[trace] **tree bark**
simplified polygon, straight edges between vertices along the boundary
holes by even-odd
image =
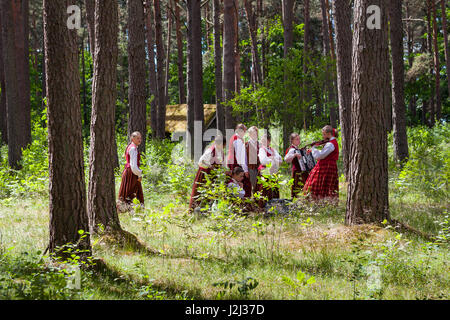
[[[155,54],[154,34],[153,21],[153,8],[150,2],[147,0],[145,9],[146,11],[146,26],[147,44],[147,48],[149,60],[149,85],[150,93],[153,97],[151,104],[150,117],[150,122],[152,134],[152,138],[157,136],[157,129],[158,125],[157,112],[159,98],[158,97],[158,86],[156,73]]]
[[[88,217],[86,209],[86,195],[84,171],[82,133],[81,129],[80,88],[78,65],[77,30],[68,30],[66,23],[67,17],[66,11],[69,4],[68,0],[44,0],[44,22],[48,108],[47,112],[48,122],[49,176],[49,188],[50,194],[49,205],[50,217],[49,232],[50,238],[48,251],[53,252],[69,243],[76,244],[78,249],[87,250],[83,255],[90,255],[90,238],[87,234],[80,242],[79,230],[89,231]]]
[[[346,0],[335,0],[333,4],[334,6],[336,37],[336,52],[337,74],[338,101],[339,103],[339,114],[341,129],[342,153],[344,172],[347,182],[349,179],[350,148],[351,136],[351,100],[352,90],[351,85],[352,63],[352,41],[351,18],[351,4]]]
[[[87,29],[88,29],[89,41],[90,51],[92,56],[92,60],[94,61],[95,47],[95,0],[85,0],[86,11]]]
[[[221,35],[221,24],[220,19],[221,11],[220,0],[214,0],[213,4],[214,18],[214,49],[215,69],[216,103],[216,115],[217,129],[225,136],[225,124],[224,109],[222,103],[223,98],[222,85],[222,58]]]
[[[235,27],[236,23],[236,18],[234,4],[234,0],[224,0],[224,21],[223,44],[223,89],[224,101],[227,102],[234,98],[235,94],[235,55],[236,31]],[[225,129],[234,129],[236,123],[232,113],[232,108],[226,105],[225,110]]]
[[[427,44],[428,52],[433,56],[433,39],[432,32],[433,34],[432,25],[432,9],[431,0],[427,0],[428,7],[426,7],[427,23],[426,29],[427,31]],[[429,111],[428,118],[429,116],[428,122],[428,126],[433,127],[435,122],[435,96],[436,92],[435,91],[436,87],[430,82],[429,87],[430,85],[430,99],[428,103],[428,113]],[[430,65],[430,74],[433,75],[434,68]]]
[[[414,32],[414,28],[410,25],[412,24],[409,20],[407,23],[407,38],[408,58],[408,62],[409,68],[411,68],[413,64],[414,58],[412,54],[413,54]],[[417,109],[416,101],[416,97],[417,96],[413,95],[410,97],[409,106],[409,110],[411,115],[411,119],[410,124],[411,126],[413,124],[416,118]],[[406,8],[406,17],[409,18],[410,14],[410,2],[408,1],[407,0],[405,4]]]
[[[446,0],[442,0],[440,1],[441,5],[442,23],[443,33],[444,43],[444,47],[446,64],[447,82],[448,86],[448,92],[450,96],[450,49],[448,41],[447,17],[446,14]]]
[[[322,29],[323,41],[324,53],[332,62],[334,59],[331,47],[330,38],[332,38],[330,27],[328,21],[328,6],[325,0],[321,0],[322,22]],[[326,80],[325,80],[328,93],[328,102],[330,113],[330,123],[333,128],[337,128],[337,118],[335,105],[336,101],[334,83],[334,74],[330,71],[327,65]]]
[[[166,108],[165,94],[164,63],[164,52],[162,36],[163,31],[162,30],[161,11],[160,4],[160,0],[154,0],[155,27],[156,50],[157,56],[157,72],[158,92],[158,96],[159,100],[158,103],[157,116],[158,122],[157,139],[165,139],[165,130]]]
[[[171,45],[172,23],[171,5],[168,4],[167,7],[167,37],[166,54],[165,77],[164,84],[165,82],[165,103],[168,104],[169,102],[168,90],[169,86],[169,77],[170,59]]]
[[[95,4],[95,34],[96,52],[94,66],[92,104],[90,152],[89,163],[90,168],[88,202],[88,212],[91,231],[98,232],[100,223],[106,230],[113,229],[121,229],[115,203],[115,187],[114,164],[110,161],[117,153],[110,142],[115,139],[114,133],[115,117],[117,60],[118,56],[118,4],[116,0],[97,0]]]
[[[202,128],[204,128],[204,118],[203,95],[203,75],[202,44],[201,14],[201,0],[187,0],[192,3],[190,7],[191,23],[189,27],[191,30],[192,52],[192,73],[194,96],[194,121],[201,122]],[[195,143],[202,143],[199,141],[195,141]]]
[[[87,105],[87,96],[86,75],[85,64],[85,60],[84,53],[85,55],[84,46],[84,39],[85,33],[83,32],[81,40],[80,51],[81,55],[82,73],[82,98],[83,96],[82,103],[83,116],[84,124],[84,128],[88,127],[89,123]],[[87,135],[87,130],[86,132],[86,137]]]
[[[22,155],[22,149],[25,149],[31,141],[31,111],[30,100],[29,65],[28,38],[28,0],[16,0],[12,1],[2,0],[1,4],[2,26],[3,55],[5,83],[8,139],[8,155],[9,165],[13,168],[20,169],[20,162]]]
[[[436,0],[432,0],[433,22],[433,35],[434,57],[434,63],[435,85],[435,92],[436,98],[435,103],[436,101],[435,108],[435,117],[439,122],[441,118],[441,110],[442,106],[441,106],[440,83],[440,72],[439,49],[437,41],[438,34],[436,17],[437,19]],[[433,118],[433,123],[435,121]]]
[[[294,0],[282,0],[282,14],[284,37],[284,60],[289,58],[290,51],[293,46],[293,10]],[[283,114],[283,150],[287,149],[290,143],[289,138],[292,128],[290,119],[289,110],[292,106],[286,105]],[[284,81],[288,81],[286,72],[285,71]]]
[[[186,91],[183,70],[184,61],[183,56],[183,46],[181,28],[181,26],[179,0],[175,0],[175,16],[176,30],[177,46],[178,50],[177,55],[178,77],[179,93],[179,104],[186,104]]]
[[[146,57],[145,46],[145,33],[144,10],[142,0],[128,0],[128,48],[129,64],[128,68],[129,72],[129,88],[128,92],[130,111],[128,123],[128,136],[135,131],[139,131],[142,135],[142,142],[139,148],[141,152],[145,152],[146,131],[146,93],[145,89],[146,77],[146,71],[145,61]]]
[[[7,133],[7,119],[6,98],[6,93],[4,67],[3,57],[2,36],[2,18],[0,13],[0,132],[1,138],[0,143],[8,144]]]
[[[385,93],[389,87],[389,78],[387,73],[389,56],[387,23],[388,7],[388,0],[356,0],[354,12],[353,56],[352,87],[352,128],[353,140],[351,144],[350,181],[348,188],[347,203],[347,208],[345,220],[346,224],[380,223],[385,219],[390,220],[388,198],[387,138],[387,133],[385,129],[386,117],[385,111],[386,99]],[[366,25],[368,17],[366,10],[369,5],[377,5],[381,10],[381,29],[369,29]]]
[[[234,4],[235,24],[235,32],[236,36],[235,49],[235,91],[238,95],[239,94],[241,89],[241,60],[240,56],[239,37],[239,0],[234,0]]]
[[[193,17],[192,12],[192,8],[193,2],[188,0],[186,4],[187,16],[187,118],[186,147],[189,155],[191,159],[194,159],[194,130],[195,108],[194,76],[193,57],[193,53],[192,22]]]
[[[260,57],[258,51],[257,37],[257,33],[258,25],[256,13],[258,12],[254,10],[252,5],[251,0],[244,0],[244,4],[246,13],[247,20],[249,28],[249,33],[251,41],[252,65],[252,71],[254,82],[255,84],[260,85],[262,84],[262,79]]]
[[[392,61],[392,88],[393,124],[394,158],[402,163],[408,158],[408,146],[406,128],[406,109],[404,91],[404,72],[403,49],[403,36],[402,13],[402,0],[391,0],[389,6],[390,34],[390,38]]]

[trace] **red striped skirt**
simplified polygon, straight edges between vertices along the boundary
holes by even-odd
[[[130,167],[125,168],[122,174],[121,183],[118,196],[119,200],[123,201],[127,203],[131,203],[134,198],[137,198],[143,205],[144,201],[144,197],[143,195],[142,184],[138,180],[138,176],[133,173]]]
[[[315,199],[319,199],[329,197],[334,198],[338,197],[338,192],[339,186],[337,165],[336,162],[326,162],[324,163],[319,161],[317,165],[313,169],[310,174],[305,184],[303,191],[305,194],[309,194]]]

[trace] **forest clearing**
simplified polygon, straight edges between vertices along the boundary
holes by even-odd
[[[447,0],[53,0],[0,0],[0,300],[449,300],[450,294],[449,240],[450,236],[450,98],[449,4]]]

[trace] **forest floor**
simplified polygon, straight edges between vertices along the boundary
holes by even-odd
[[[304,203],[301,210],[294,215],[265,218],[257,214],[232,220],[225,218],[196,217],[187,214],[187,198],[171,194],[151,193],[146,191],[146,209],[120,214],[122,228],[134,234],[154,252],[139,252],[132,248],[121,247],[106,237],[95,236],[91,239],[94,256],[106,262],[107,270],[101,273],[83,272],[81,290],[68,290],[61,282],[67,275],[56,277],[38,262],[48,242],[48,201],[45,197],[19,200],[8,199],[0,201],[0,299],[32,298],[53,299],[281,299],[450,299],[450,270],[448,261],[449,251],[448,243],[430,242],[413,233],[402,234],[388,226],[363,225],[350,227],[344,225],[346,195],[341,191],[339,205],[317,205]],[[448,227],[448,203],[434,203],[422,197],[406,196],[397,197],[391,193],[390,206],[392,217],[426,233],[442,236],[443,228]],[[282,190],[282,197],[288,198],[289,192],[286,188]]]

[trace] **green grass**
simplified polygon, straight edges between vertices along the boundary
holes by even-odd
[[[94,256],[104,259],[109,271],[98,274],[83,272],[83,288],[74,294],[66,293],[61,296],[43,296],[43,298],[108,299],[290,299],[449,299],[450,275],[448,263],[448,245],[433,245],[413,234],[406,234],[401,237],[393,230],[367,225],[350,227],[343,225],[345,210],[345,194],[341,193],[339,206],[321,206],[305,204],[296,214],[287,217],[263,218],[259,216],[250,216],[231,226],[237,234],[233,237],[226,237],[212,230],[214,222],[209,218],[187,216],[187,200],[171,194],[153,193],[146,191],[146,210],[120,215],[122,227],[137,236],[140,240],[160,254],[147,254],[128,248],[122,248],[102,237],[92,239]],[[48,200],[39,197],[31,199],[0,200],[0,226],[3,261],[0,270],[0,298],[21,298],[16,291],[7,290],[5,277],[9,274],[15,282],[36,280],[29,275],[37,271],[23,264],[22,253],[27,252],[31,259],[39,260],[38,250],[44,251],[48,240]],[[420,230],[437,235],[439,231],[436,221],[443,221],[447,203],[437,203],[411,197],[392,198],[390,203],[392,216]],[[245,296],[238,292],[239,283],[229,291],[213,284],[228,281],[238,282],[248,277],[258,280],[258,285]],[[283,275],[294,280],[299,271],[315,278],[315,283],[300,286],[297,292],[282,280]],[[363,269],[372,264],[377,265],[381,283],[374,293],[368,286],[369,273]],[[48,259],[44,257],[42,264],[48,263]]]

